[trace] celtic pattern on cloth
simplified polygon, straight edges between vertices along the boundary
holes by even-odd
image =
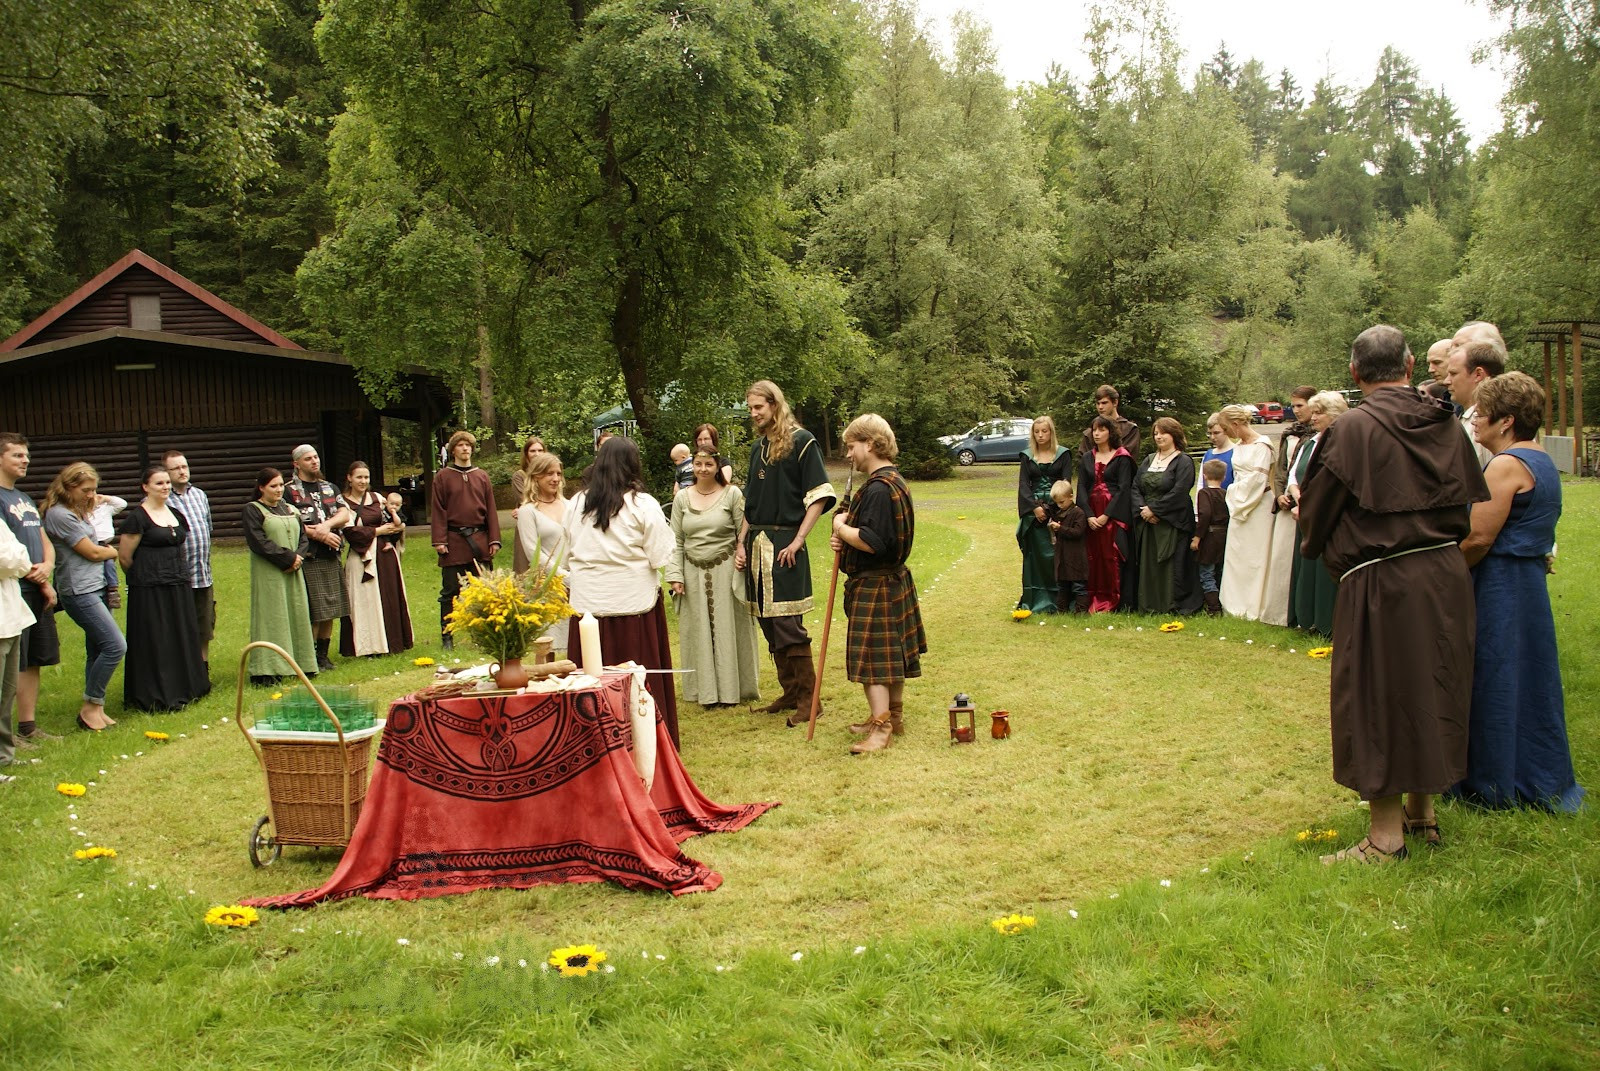
[[[627,888],[672,889],[706,882],[711,870],[680,855],[678,864],[667,868],[650,867],[635,853],[574,841],[516,849],[441,852],[411,855],[400,862],[387,883],[394,889],[436,889],[453,885],[473,887],[535,885],[593,878],[613,880]]]
[[[409,697],[392,705],[377,759],[407,778],[430,789],[468,800],[515,800],[555,789],[595,766],[606,752],[631,745],[631,726],[607,713],[596,690],[570,693],[531,694],[432,701],[429,717],[421,717],[423,702]]]

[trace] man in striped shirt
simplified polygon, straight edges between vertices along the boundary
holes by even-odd
[[[209,678],[209,646],[215,631],[215,602],[211,567],[212,517],[208,498],[204,491],[191,485],[189,463],[182,452],[169,449],[162,459],[172,482],[170,506],[179,511],[189,523],[189,535],[184,547],[195,604],[202,658]]]

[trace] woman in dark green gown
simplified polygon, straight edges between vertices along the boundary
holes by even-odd
[[[1017,541],[1022,554],[1022,592],[1016,607],[1038,613],[1054,613],[1057,609],[1053,538],[1046,521],[1052,502],[1049,491],[1056,481],[1069,477],[1072,461],[1069,452],[1059,445],[1053,419],[1047,415],[1035,418],[1031,429],[1030,448],[1019,453],[1021,465],[1019,476]]]
[[[1301,556],[1297,534],[1292,560],[1291,587],[1291,619],[1299,627],[1331,638],[1333,634],[1333,616],[1338,585],[1319,558],[1306,559]],[[1336,391],[1322,391],[1306,402],[1306,413],[1314,433],[1298,450],[1287,480],[1287,492],[1294,500],[1293,516],[1298,520],[1300,488],[1322,434],[1349,407],[1346,399]]]

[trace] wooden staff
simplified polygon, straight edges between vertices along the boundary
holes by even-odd
[[[806,740],[811,742],[820,707],[820,692],[828,647],[838,579],[841,565],[843,546],[835,553],[831,573],[826,613],[819,656],[817,661],[816,676],[811,698]],[[845,508],[849,508],[849,501],[853,485],[854,469],[853,465],[847,477],[847,484],[844,498]]]

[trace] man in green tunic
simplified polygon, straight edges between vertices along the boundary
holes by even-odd
[[[806,723],[816,684],[810,638],[803,624],[803,614],[813,607],[812,584],[805,539],[819,518],[835,504],[837,498],[825,471],[820,444],[795,421],[779,386],[764,379],[751,385],[745,397],[757,436],[753,444],[745,494],[745,514],[735,555],[735,568],[745,571],[749,607],[756,616],[775,663],[783,693],[766,708],[767,712],[795,711],[787,720],[790,726]]]

